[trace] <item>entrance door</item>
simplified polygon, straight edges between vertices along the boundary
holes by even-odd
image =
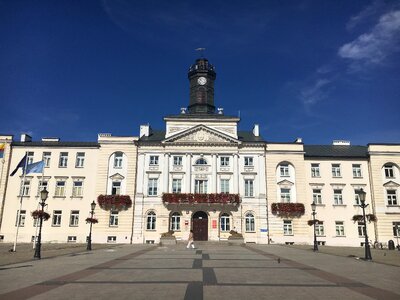
[[[192,223],[193,227],[192,227],[194,239],[196,241],[207,241],[208,239],[208,217],[206,213],[202,211],[197,211],[193,216]]]

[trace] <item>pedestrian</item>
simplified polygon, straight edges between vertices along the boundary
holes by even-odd
[[[186,248],[189,249],[190,247],[191,246],[194,250],[195,248],[195,247],[193,243],[194,240],[193,235],[193,230],[190,230],[189,238],[188,239],[188,243]]]

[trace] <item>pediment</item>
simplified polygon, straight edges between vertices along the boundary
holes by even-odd
[[[118,173],[114,173],[116,174],[111,175],[109,178],[113,180],[118,180],[122,181],[125,177],[122,175]]]
[[[294,184],[294,183],[286,179],[284,180],[283,180],[277,183],[279,186],[284,186],[282,187],[288,186],[286,187],[293,186]]]
[[[386,182],[383,186],[387,188],[396,188],[400,186],[399,184],[393,181],[390,181]]]
[[[163,141],[163,143],[189,143],[214,144],[228,143],[239,144],[240,141],[230,136],[215,130],[204,125],[199,125],[179,133],[175,135],[171,136]]]

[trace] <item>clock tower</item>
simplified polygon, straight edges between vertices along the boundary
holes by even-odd
[[[214,68],[214,66],[209,63],[207,59],[203,58],[199,58],[190,68],[188,74],[188,78],[190,82],[190,102],[188,108],[189,114],[215,114],[214,97],[214,82],[216,78],[216,74]]]

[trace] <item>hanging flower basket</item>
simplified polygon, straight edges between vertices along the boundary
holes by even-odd
[[[111,210],[115,210],[120,211],[129,209],[132,205],[132,201],[128,195],[99,195],[97,200],[99,205],[103,210],[107,210],[107,211]]]
[[[240,203],[240,199],[239,194],[216,193],[214,194],[203,194],[181,193],[165,193],[162,195],[162,199],[165,204],[230,204],[237,205]]]
[[[308,220],[307,224],[310,226],[314,225],[314,223],[317,224],[319,224],[320,221],[316,219],[314,220]]]
[[[86,223],[97,224],[98,223],[98,219],[89,217],[87,218],[86,219]]]
[[[271,211],[273,215],[276,215],[282,218],[298,218],[305,214],[305,209],[304,204],[300,203],[272,203],[271,206]]]
[[[374,222],[378,221],[377,220],[377,217],[373,214],[366,214],[366,219],[369,223]],[[364,221],[363,216],[364,215],[354,215],[352,218],[352,219],[354,223],[357,222],[362,222]]]
[[[47,212],[40,210],[36,210],[32,212],[31,211],[31,216],[35,219],[40,219],[42,217],[44,221],[46,221],[50,218],[50,214],[47,213]]]

